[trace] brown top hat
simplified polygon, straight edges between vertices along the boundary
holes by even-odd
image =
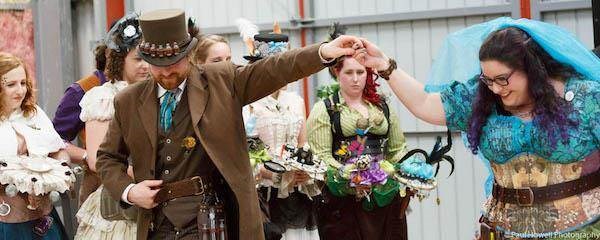
[[[185,12],[179,9],[163,9],[148,12],[141,15],[139,21],[143,37],[143,41],[139,45],[138,50],[141,57],[147,62],[152,65],[159,66],[168,66],[176,63],[187,55],[196,45],[198,41],[196,38],[189,35],[187,30]]]

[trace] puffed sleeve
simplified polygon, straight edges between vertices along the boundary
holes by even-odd
[[[441,98],[445,114],[447,127],[452,130],[467,131],[468,126],[468,122],[472,114],[472,105],[478,84],[479,84],[477,78],[474,78],[464,83],[458,82],[454,82],[447,88],[440,93]]]
[[[114,114],[114,106],[113,101],[116,91],[111,87],[109,82],[103,85],[93,88],[86,93],[79,104],[81,107],[81,112],[80,117],[81,121],[85,122],[92,121],[107,121],[111,120]]]

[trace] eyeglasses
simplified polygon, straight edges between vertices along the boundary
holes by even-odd
[[[513,74],[516,70],[517,69],[513,70],[509,73],[507,75],[503,75],[495,77],[496,78],[491,79],[485,76],[482,71],[479,77],[479,80],[488,86],[492,86],[494,82],[501,86],[507,86],[509,83],[509,81],[508,81]]]

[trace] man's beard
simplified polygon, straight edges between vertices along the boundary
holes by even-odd
[[[189,71],[185,71],[187,72],[181,74],[179,73],[173,73],[165,77],[166,76],[161,75],[157,76],[153,76],[154,79],[162,85],[165,85],[178,84],[185,80],[188,76],[189,75]],[[168,86],[162,86],[165,87],[170,87]],[[170,86],[173,87],[178,87],[176,86]]]

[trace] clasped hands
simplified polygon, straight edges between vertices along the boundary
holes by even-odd
[[[351,56],[357,60],[361,64],[366,67],[374,69],[376,71],[385,71],[389,66],[389,59],[377,46],[366,39],[348,35],[341,35],[332,41],[324,44],[321,49],[320,55],[326,59],[332,59],[344,56]]]

